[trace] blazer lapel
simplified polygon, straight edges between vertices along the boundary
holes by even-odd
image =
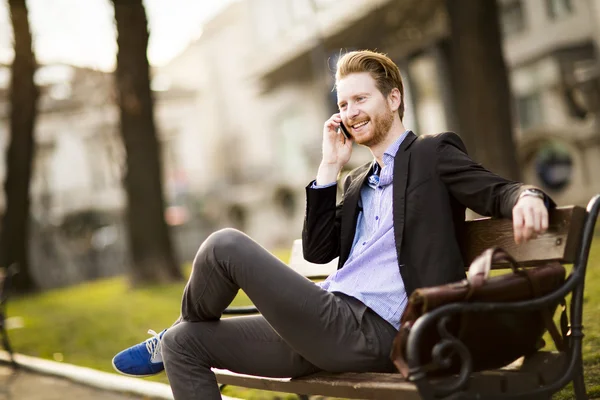
[[[354,237],[358,215],[358,202],[360,198],[360,194],[361,188],[370,172],[371,167],[371,163],[363,165],[363,170],[357,171],[357,175],[353,178],[345,194],[342,209],[341,232],[340,255],[340,261],[338,265],[338,269],[341,268],[349,256]]]
[[[413,133],[409,132],[397,152],[394,161],[393,194],[393,207],[394,235],[398,261],[400,264],[400,252],[403,238],[406,204],[405,206],[406,191],[408,179],[411,152],[407,151],[410,146],[418,137]]]

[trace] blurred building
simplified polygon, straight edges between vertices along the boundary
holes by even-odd
[[[31,189],[31,248],[32,272],[42,287],[50,287],[122,272],[124,267],[124,242],[117,240],[121,229],[120,216],[125,201],[121,183],[121,169],[124,158],[117,125],[118,115],[113,88],[112,75],[88,69],[56,64],[39,66],[34,79],[40,90],[35,137],[36,145]],[[8,144],[9,132],[8,109],[8,80],[0,80],[0,139],[4,149]],[[0,175],[4,180],[6,154],[0,152]],[[104,235],[103,245],[94,245],[98,241],[94,234]],[[0,68],[0,75],[10,76],[10,68]],[[4,208],[4,193],[1,194],[2,208]],[[101,268],[102,261],[108,262]]]
[[[559,204],[586,204],[593,194],[600,192],[600,181],[594,172],[600,171],[600,127],[598,123],[599,108],[593,105],[593,97],[600,96],[599,87],[594,81],[598,79],[599,14],[597,0],[502,0],[501,5],[506,60],[511,70],[511,80],[517,126],[516,130],[526,181],[542,186],[552,194]]]
[[[161,128],[173,132],[175,156],[189,180],[188,195],[196,199],[195,209],[212,229],[227,226],[233,226],[246,232],[267,247],[278,246],[282,232],[289,240],[289,219],[287,215],[290,199],[297,200],[290,192],[302,189],[289,183],[282,183],[275,178],[282,167],[278,160],[278,135],[270,125],[261,101],[259,83],[248,74],[248,59],[257,49],[254,41],[250,2],[239,1],[231,4],[205,25],[200,37],[190,44],[186,50],[167,65],[157,70],[154,81],[161,84],[165,94],[178,88],[186,88],[195,92],[195,99],[187,99],[188,109],[178,118],[169,117],[168,110],[179,109],[181,105],[158,105],[158,123]]]

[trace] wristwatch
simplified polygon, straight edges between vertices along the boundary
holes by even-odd
[[[540,198],[540,199],[545,201],[545,195],[541,190],[535,189],[525,189],[520,193],[519,198],[519,199],[526,196],[532,196]]]

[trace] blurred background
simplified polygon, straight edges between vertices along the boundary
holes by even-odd
[[[7,266],[18,265],[5,323],[16,353],[112,372],[112,355],[144,339],[145,331],[170,326],[178,314],[182,290],[197,248],[210,233],[227,226],[242,230],[287,263],[293,240],[300,237],[305,208],[305,186],[314,178],[320,161],[323,122],[337,111],[334,72],[338,58],[347,51],[369,49],[386,53],[401,67],[405,90],[405,126],[422,136],[452,130],[460,135],[474,159],[500,175],[542,187],[560,205],[585,205],[600,189],[600,0],[0,0],[0,195],[0,281]],[[586,288],[584,360],[587,385],[600,394],[600,308],[595,299],[600,298],[599,236],[594,239]],[[82,398],[58,385],[52,395],[34,374],[21,385],[0,383],[18,399]],[[343,174],[372,158],[368,149],[356,147]],[[286,398],[228,387],[225,394],[248,399]],[[233,306],[252,304],[243,292],[238,294]],[[165,374],[148,379],[167,383]]]
[[[2,266],[18,261],[22,271],[18,285],[24,290],[51,289],[101,277],[130,273],[132,283],[178,280],[180,262],[190,261],[204,238],[218,228],[230,226],[243,230],[270,250],[285,249],[300,235],[304,210],[304,186],[314,178],[320,159],[322,123],[337,109],[332,77],[337,58],[348,50],[371,49],[386,53],[401,67],[405,84],[405,125],[421,136],[453,129],[462,136],[474,158],[497,173],[543,187],[560,205],[585,204],[600,188],[600,89],[598,51],[600,40],[600,0],[214,0],[210,1],[0,0],[0,145],[0,177],[7,182],[0,204],[4,212],[0,250]],[[356,147],[349,169],[370,159],[369,151]]]

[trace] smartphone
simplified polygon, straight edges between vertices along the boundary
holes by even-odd
[[[344,125],[343,123],[340,123],[339,127],[341,131],[345,137],[347,139],[351,139],[351,136],[347,129]]]

